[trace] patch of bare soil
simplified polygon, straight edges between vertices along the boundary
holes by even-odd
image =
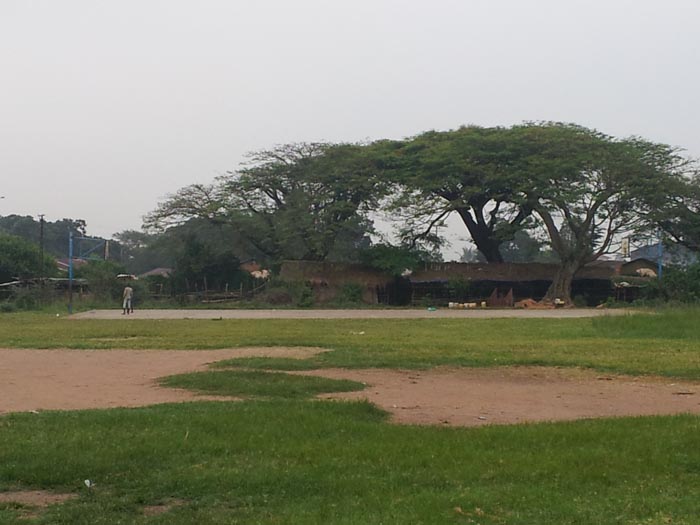
[[[68,494],[54,493],[41,490],[27,491],[20,491],[0,492],[0,503],[14,503],[27,506],[43,508],[53,504],[62,503],[70,499],[78,498],[76,494]]]
[[[682,382],[667,378],[637,377],[602,374],[587,370],[534,367],[510,367],[505,368],[467,369],[442,368],[424,371],[373,369],[362,370],[326,369],[298,373],[334,378],[349,379],[367,384],[367,389],[357,392],[327,394],[322,397],[336,399],[366,399],[391,413],[392,422],[404,424],[471,426],[609,417],[688,413],[700,414],[700,383]]]
[[[45,350],[23,349],[0,349],[0,414],[11,412],[144,406],[154,404],[208,399],[225,400],[221,396],[203,396],[184,390],[161,387],[156,383],[159,377],[207,369],[207,364],[231,358],[260,356],[294,358],[306,358],[326,350],[318,348],[298,347],[276,347],[272,348],[246,348],[215,350],[82,350],[57,349]]]
[[[325,369],[296,373],[338,378],[345,378],[365,383],[368,387],[360,392],[330,394],[321,397],[337,399],[367,399],[391,413],[394,423],[472,426],[603,417],[688,413],[700,414],[700,383],[678,381],[671,379],[600,374],[589,370],[533,367],[481,368],[441,368],[425,371],[378,369],[357,370]],[[209,363],[231,358],[259,356],[306,358],[323,351],[319,348],[282,348],[277,347],[195,351],[169,350],[53,350],[0,349],[0,413],[27,411],[145,406],[153,404],[209,399],[231,399],[218,396],[203,396],[184,390],[160,387],[157,382],[159,377],[205,369]]]
[[[41,490],[16,490],[7,492],[0,492],[0,504],[4,503],[14,505],[19,505],[20,508],[15,509],[19,514],[20,518],[31,520],[39,518],[43,512],[48,506],[62,503],[68,500],[78,498],[77,494],[65,493],[57,493]]]
[[[144,507],[143,510],[144,515],[149,516],[154,516],[163,514],[168,512],[177,507],[184,505],[186,501],[179,499],[172,499],[162,503],[155,505],[149,505]]]

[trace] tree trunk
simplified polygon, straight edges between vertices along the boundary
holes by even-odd
[[[477,238],[473,236],[473,240],[477,248],[483,255],[488,263],[500,263],[504,262],[499,247],[501,242],[495,239],[489,237],[477,239]]]
[[[458,209],[457,211],[468,230],[476,247],[483,255],[488,263],[502,263],[503,259],[499,249],[501,241],[493,237],[492,233],[487,226],[474,220],[466,209]]]
[[[559,267],[547,292],[542,301],[543,303],[552,304],[557,304],[560,300],[563,306],[571,307],[573,303],[571,296],[571,288],[574,275],[581,265],[573,262],[563,263],[560,267]]]

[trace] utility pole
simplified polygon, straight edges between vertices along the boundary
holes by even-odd
[[[73,314],[73,232],[69,230],[69,260],[68,264],[69,286],[69,299],[68,310],[69,314]]]
[[[45,214],[39,214],[40,224],[40,257],[41,255],[40,264],[40,282],[43,289],[44,283],[44,276],[45,272],[44,263],[44,220]]]

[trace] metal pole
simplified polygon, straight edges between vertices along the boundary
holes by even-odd
[[[69,283],[69,296],[68,313],[71,314],[73,313],[73,235],[72,231],[69,231],[69,259],[68,263]]]
[[[40,222],[40,252],[41,256],[40,265],[40,279],[41,285],[43,288],[44,278],[44,214],[39,214]]]
[[[662,280],[663,264],[663,241],[660,229],[659,231],[658,240],[657,268],[657,272],[658,280]]]

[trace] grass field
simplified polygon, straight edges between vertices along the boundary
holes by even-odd
[[[509,524],[700,524],[700,418],[689,416],[633,418],[464,429],[389,425],[383,412],[366,403],[316,401],[310,397],[317,392],[357,388],[354,384],[232,370],[214,370],[191,377],[183,376],[169,380],[208,392],[243,393],[253,397],[247,402],[201,403],[130,409],[9,415],[0,417],[0,490],[43,489],[80,494],[78,498],[33,514],[18,504],[0,503],[0,523],[152,523],[411,524],[416,523]],[[215,348],[258,345],[313,346],[332,350],[305,361],[257,359],[236,362],[254,368],[281,369],[315,367],[405,367],[522,365],[577,366],[637,374],[658,374],[700,380],[700,310],[672,310],[651,315],[569,320],[501,320],[195,321],[73,321],[46,315],[0,315],[0,347],[41,348]],[[143,510],[151,505],[163,505],[166,513],[150,515]],[[93,479],[96,487],[87,490],[82,480]]]

